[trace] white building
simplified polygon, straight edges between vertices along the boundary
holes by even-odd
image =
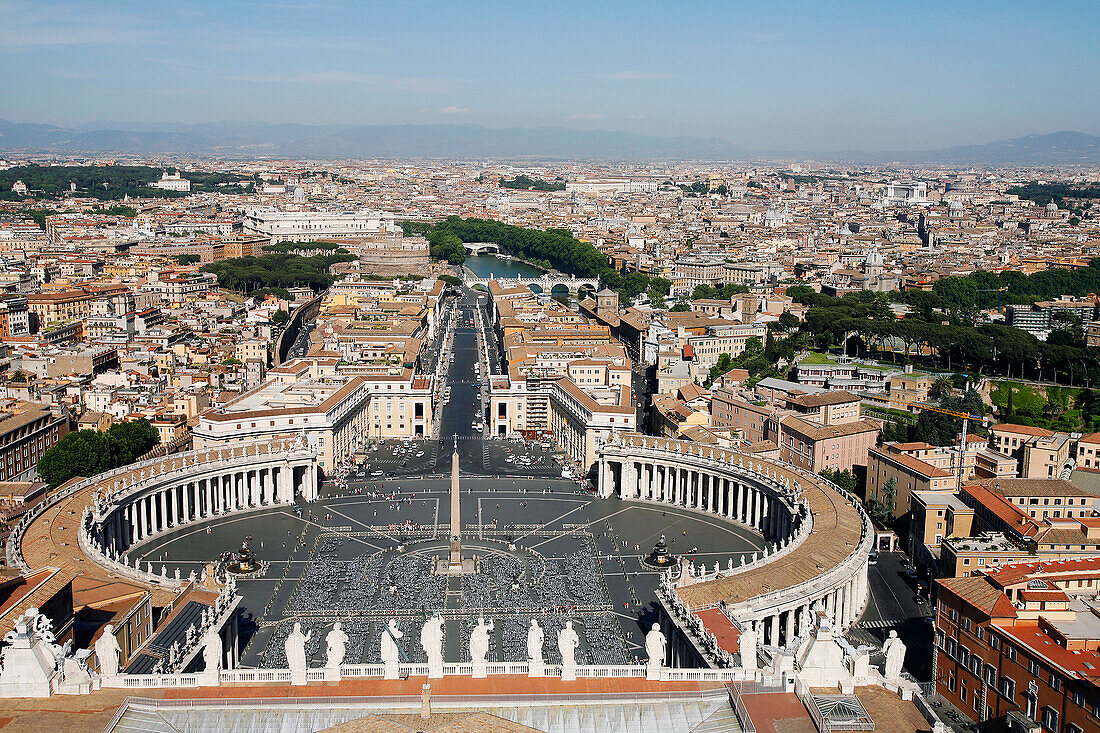
[[[287,212],[266,208],[251,208],[244,211],[243,229],[247,233],[271,237],[273,242],[301,242],[321,239],[361,237],[374,234],[401,234],[401,229],[396,223],[394,214],[388,212],[364,210],[349,212],[321,211],[297,212]]]
[[[659,183],[657,179],[617,178],[590,178],[581,180],[566,182],[566,189],[567,193],[577,193],[591,195],[602,195],[624,193],[656,193]]]
[[[154,187],[165,190],[184,192],[190,192],[191,188],[191,182],[183,178],[179,172],[173,174],[169,174],[165,171],[162,175],[161,179],[151,184]]]
[[[901,183],[897,181],[891,181],[886,187],[882,200],[883,206],[901,206],[926,205],[932,203],[927,197],[927,184],[923,182],[917,182]]]

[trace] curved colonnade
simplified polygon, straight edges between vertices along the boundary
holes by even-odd
[[[7,545],[8,562],[26,571],[31,570],[24,558],[23,543],[27,530],[42,513],[60,501],[82,495],[86,498],[77,538],[81,552],[105,569],[143,583],[175,588],[182,587],[187,579],[169,578],[163,569],[158,575],[149,563],[143,571],[136,559],[131,563],[127,553],[163,532],[188,524],[272,506],[294,504],[296,491],[307,502],[316,498],[318,489],[317,453],[293,441],[265,441],[239,444],[231,447],[190,451],[136,463],[70,484],[26,516],[13,531]]]
[[[695,613],[718,608],[740,629],[751,623],[763,645],[786,646],[810,631],[820,613],[835,627],[845,631],[861,614],[867,598],[867,562],[874,540],[873,525],[857,501],[820,477],[793,466],[734,451],[688,442],[631,434],[618,434],[602,448],[598,465],[600,496],[675,505],[708,513],[758,530],[769,543],[763,557],[743,565],[692,573],[689,566],[662,583],[663,600],[683,625],[691,625]]]

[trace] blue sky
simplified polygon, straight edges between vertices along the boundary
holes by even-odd
[[[1100,2],[742,2],[458,1],[403,0],[236,2],[32,2],[0,0],[0,117],[17,121],[80,124],[98,120],[157,122],[266,121],[320,124],[469,123],[487,126],[558,126],[723,138],[752,149],[916,149],[981,142],[1067,129],[1100,134],[1100,43]]]

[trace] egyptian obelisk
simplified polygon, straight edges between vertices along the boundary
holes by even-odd
[[[447,569],[447,575],[460,575],[474,572],[474,563],[472,559],[463,560],[461,541],[460,494],[459,469],[459,459],[456,439],[452,458],[450,497],[450,554]]]
[[[459,459],[456,440],[452,457],[450,495],[450,563],[453,574],[455,565],[461,566],[461,530],[460,505]]]

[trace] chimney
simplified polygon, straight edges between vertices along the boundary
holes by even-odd
[[[427,720],[431,718],[431,704],[430,700],[431,694],[431,689],[430,684],[425,684],[422,686],[421,707],[420,717],[424,720]]]

